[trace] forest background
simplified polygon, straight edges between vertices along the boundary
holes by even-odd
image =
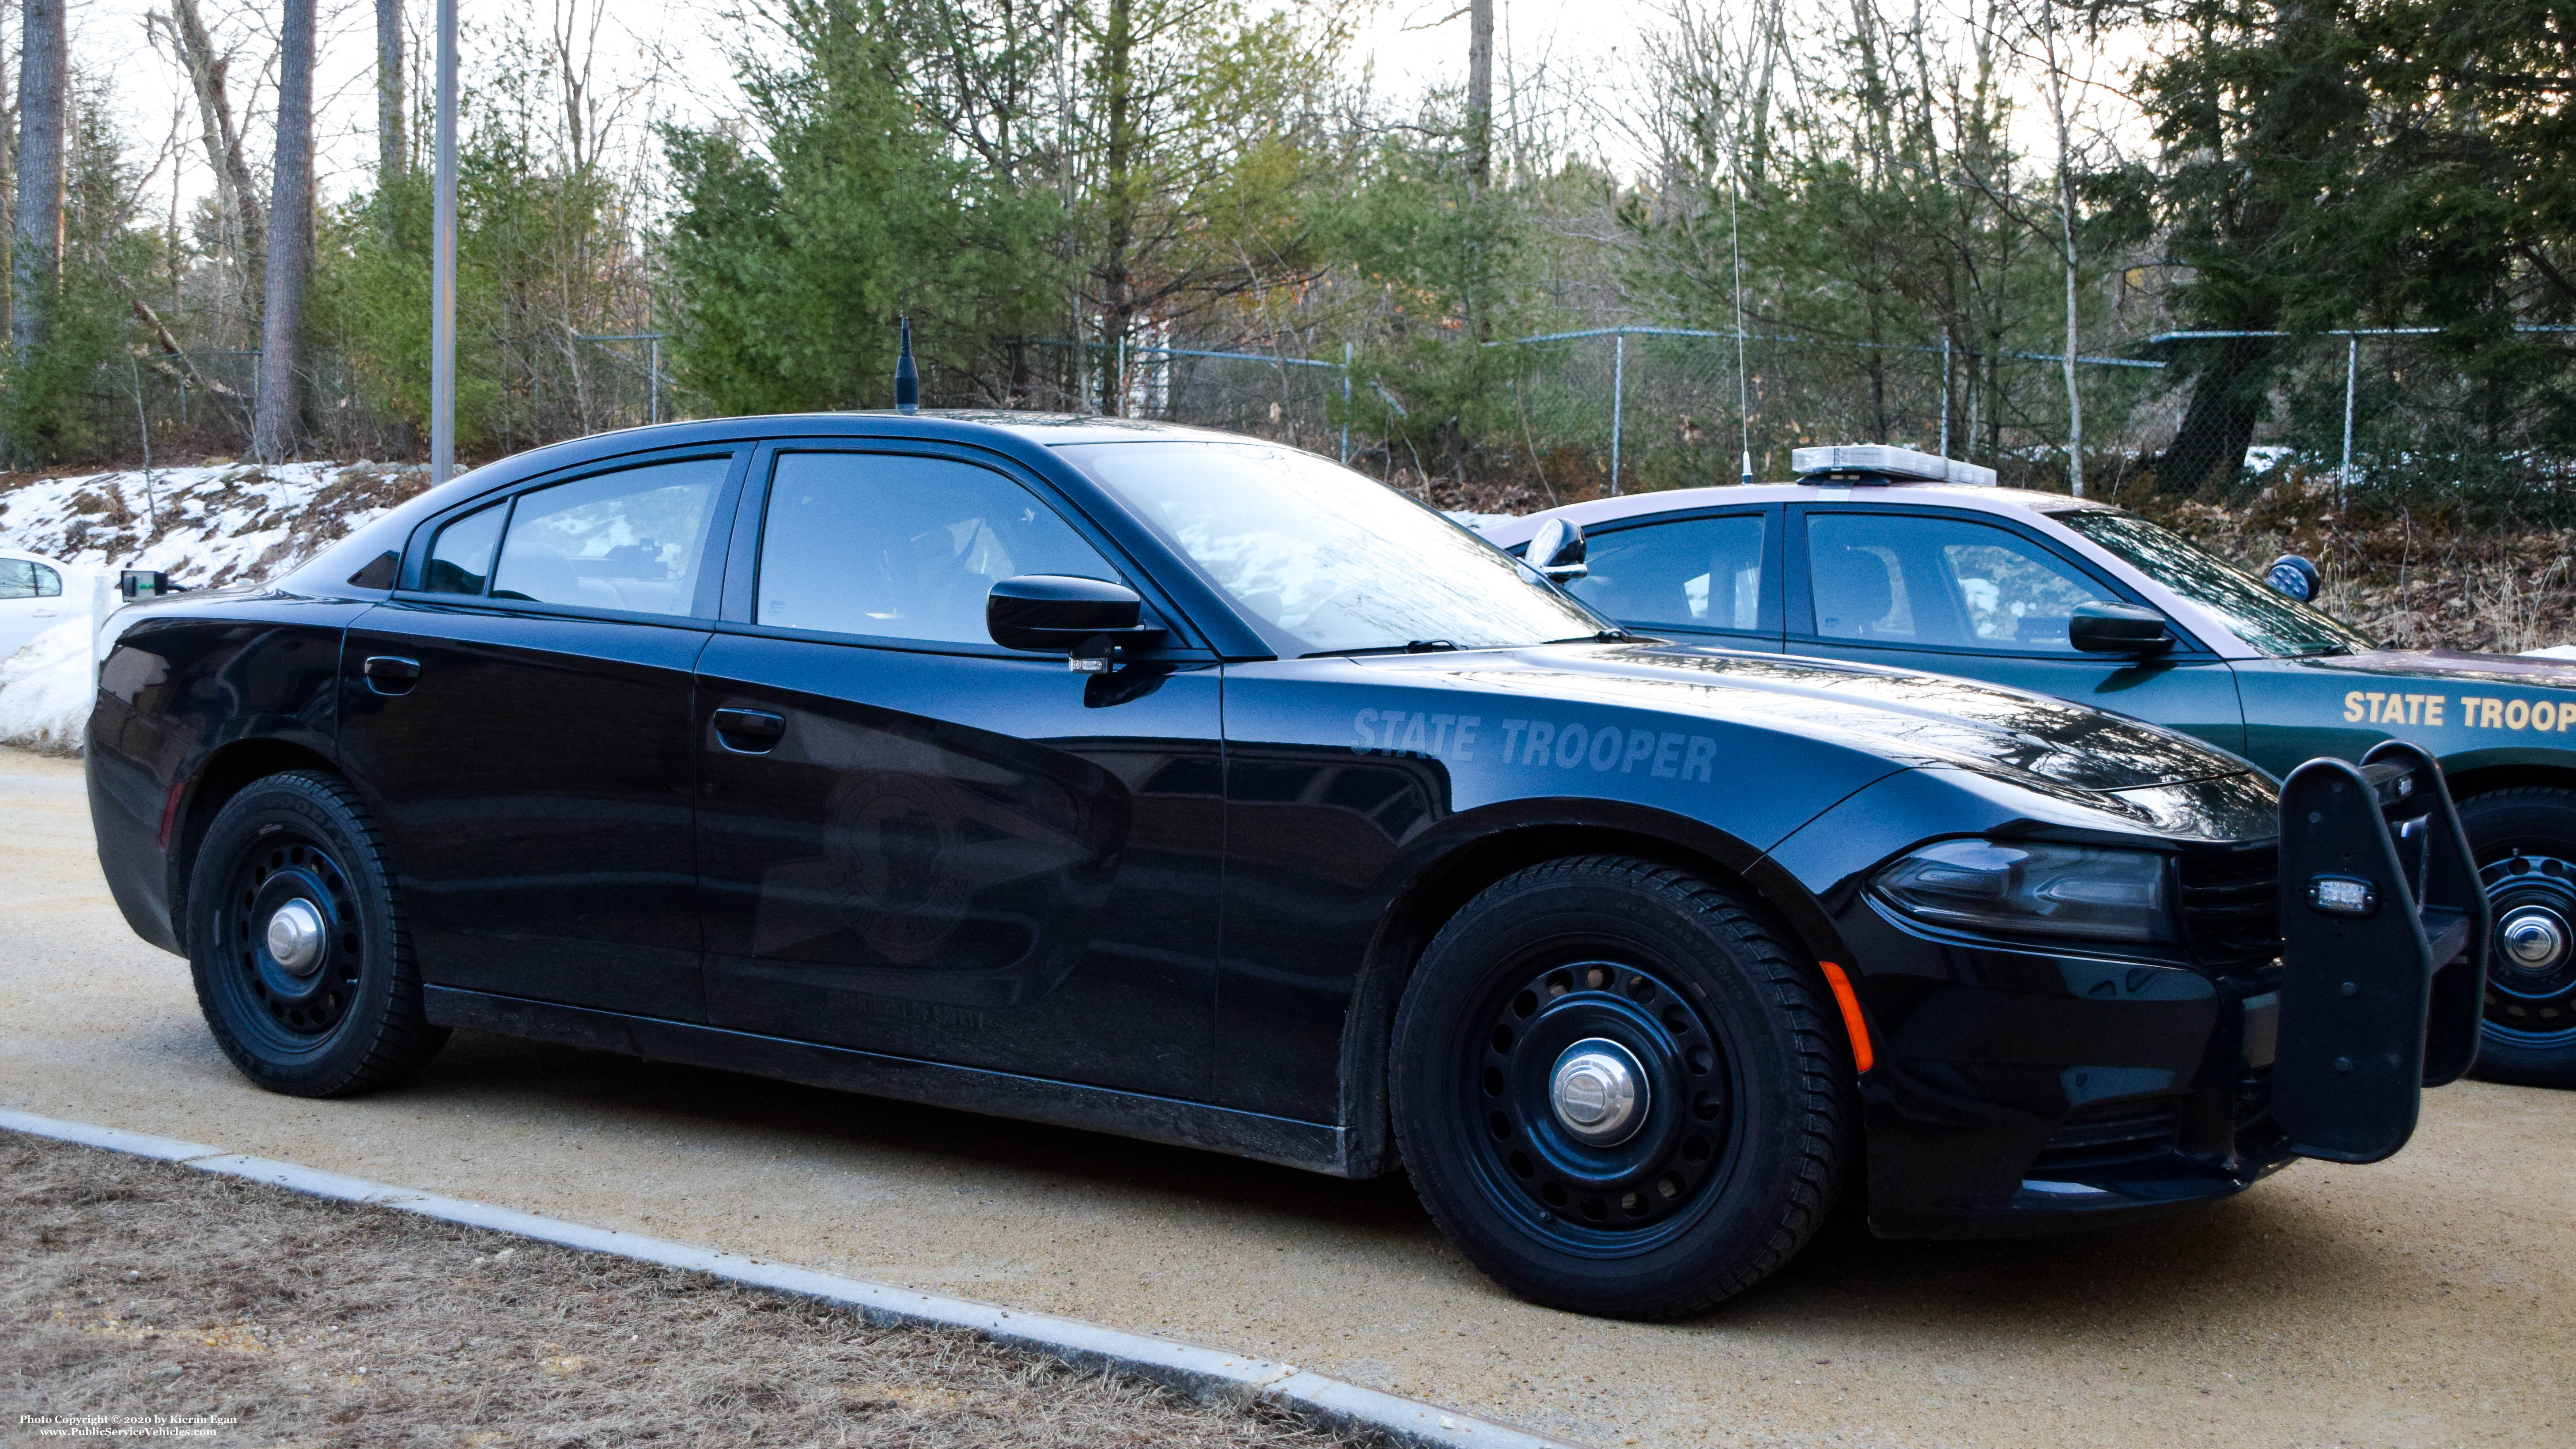
[[[2576,326],[2576,36],[2564,8],[2537,0],[1753,0],[1660,0],[1617,56],[1537,62],[1494,46],[1495,0],[1420,15],[1457,44],[1454,74],[1399,92],[1371,68],[1369,0],[740,0],[720,55],[663,41],[597,0],[549,0],[549,8],[469,6],[461,128],[460,449],[475,458],[654,417],[879,406],[890,397],[896,314],[914,320],[928,404],[1167,416],[1285,437],[1453,506],[1522,507],[1601,492],[1779,476],[1796,444],[1877,440],[1948,449],[2020,483],[2171,506],[2240,496],[2255,476],[2335,494],[2338,518],[2570,525]],[[0,362],[0,446],[19,469],[226,456],[410,459],[425,446],[429,339],[428,4],[161,0],[75,28],[62,0],[12,0],[0,30],[10,351]],[[375,164],[316,187],[315,135],[371,131]],[[373,29],[373,64],[317,76],[317,59]]]

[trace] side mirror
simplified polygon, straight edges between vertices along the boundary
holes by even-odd
[[[1523,557],[1529,566],[1551,581],[1562,583],[1583,577],[1588,571],[1586,559],[1588,545],[1580,525],[1561,517],[1543,522],[1526,547]]]
[[[2322,581],[2318,567],[2305,557],[2292,554],[2280,557],[2271,564],[2266,573],[2266,582],[2277,592],[2303,603],[2313,603],[2321,591]]]
[[[2163,617],[2154,610],[2126,604],[2096,601],[2076,606],[2068,620],[2069,642],[2076,650],[2088,653],[2137,656],[2164,652],[2176,642]]]
[[[1024,575],[998,581],[987,594],[987,630],[996,643],[1015,650],[1067,653],[1071,668],[1085,672],[1105,671],[1109,658],[1122,645],[1149,642],[1162,636],[1164,629],[1142,625],[1142,600],[1135,591],[1120,583],[1076,576]]]

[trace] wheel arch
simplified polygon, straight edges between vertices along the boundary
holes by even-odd
[[[1485,889],[1529,866],[1574,856],[1617,855],[1655,861],[1742,891],[1812,960],[1840,959],[1841,939],[1825,914],[1797,881],[1765,860],[1760,850],[1701,822],[1651,811],[1585,809],[1579,800],[1573,810],[1523,816],[1486,828],[1460,816],[1447,824],[1466,827],[1466,835],[1433,854],[1407,880],[1384,912],[1355,981],[1341,1041],[1341,1123],[1345,1131],[1344,1174],[1355,1178],[1379,1175],[1397,1168],[1388,1104],[1387,1073],[1395,1014],[1420,955],[1444,924]]]
[[[168,893],[171,930],[183,954],[188,951],[188,887],[198,851],[217,814],[244,789],[262,778],[294,771],[312,771],[345,779],[339,765],[313,746],[281,738],[264,736],[233,740],[210,753],[187,778],[172,825],[168,856]]]
[[[2443,761],[2445,779],[2456,801],[2464,802],[2474,797],[2509,789],[2538,787],[2576,790],[2576,758],[2564,763],[2557,760],[2470,758]]]

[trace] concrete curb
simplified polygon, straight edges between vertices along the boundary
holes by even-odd
[[[968,1300],[914,1291],[479,1203],[399,1188],[292,1164],[224,1152],[215,1147],[0,1108],[0,1130],[66,1141],[277,1186],[316,1197],[372,1205],[586,1251],[702,1273],[732,1282],[850,1308],[874,1326],[959,1328],[1083,1368],[1129,1373],[1201,1401],[1260,1400],[1342,1433],[1376,1431],[1403,1445],[1432,1449],[1578,1449],[1570,1444],[1299,1369],[1290,1364],[1219,1351],[1057,1316],[1019,1312]]]

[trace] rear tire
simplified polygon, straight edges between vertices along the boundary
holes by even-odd
[[[267,1090],[307,1097],[344,1096],[390,1085],[416,1072],[442,1047],[449,1033],[426,1020],[419,980],[380,838],[362,804],[343,782],[319,773],[289,773],[257,780],[227,802],[210,827],[193,863],[188,900],[190,956],[198,999],[219,1047],[243,1074]],[[269,928],[282,917],[289,919],[281,937]]]
[[[2576,791],[2535,787],[2496,791],[2464,801],[2458,808],[2487,892],[2495,923],[2479,1061],[2472,1074],[2489,1081],[2550,1087],[2576,1087]]]
[[[1758,1282],[1791,1258],[1825,1219],[1836,1197],[1852,1118],[1850,1057],[1814,968],[1742,898],[1680,870],[1636,859],[1596,856],[1542,863],[1492,886],[1459,912],[1431,942],[1402,998],[1392,1043],[1391,1101],[1401,1154],[1427,1210],[1458,1250],[1513,1293],[1554,1308],[1618,1318],[1659,1319],[1698,1313]],[[1624,1099],[1617,1085],[1632,1079],[1644,1087]],[[1596,1123],[1607,1081],[1611,1116]]]

